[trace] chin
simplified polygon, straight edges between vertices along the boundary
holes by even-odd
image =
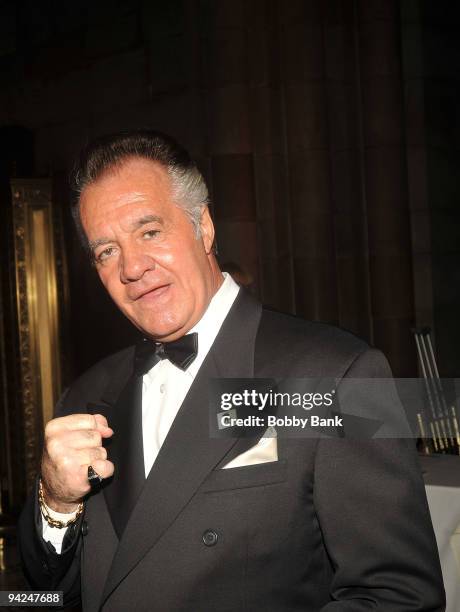
[[[155,338],[161,339],[172,335],[176,333],[183,327],[179,324],[173,324],[170,322],[162,324],[157,322],[154,324],[145,321],[145,325],[137,325],[145,335]]]

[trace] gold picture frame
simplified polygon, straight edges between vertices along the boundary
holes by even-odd
[[[16,302],[18,325],[19,364],[24,428],[24,470],[27,489],[31,487],[35,478],[40,459],[43,427],[52,417],[55,404],[61,392],[61,377],[59,327],[58,281],[56,265],[54,220],[52,200],[52,187],[50,179],[16,179],[11,182],[16,284]]]

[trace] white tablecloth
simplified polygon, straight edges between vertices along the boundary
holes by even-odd
[[[447,599],[447,612],[460,612],[460,456],[440,456],[421,457],[421,463],[425,481],[428,501],[439,551]]]

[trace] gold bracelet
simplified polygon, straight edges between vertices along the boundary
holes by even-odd
[[[38,495],[41,512],[43,517],[50,526],[61,529],[62,528],[66,528],[72,524],[74,524],[81,515],[83,511],[84,507],[83,502],[80,502],[77,508],[75,517],[66,522],[55,519],[50,516],[44,499],[44,495],[42,481],[40,478],[39,482]]]

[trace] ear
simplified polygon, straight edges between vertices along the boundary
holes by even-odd
[[[209,254],[212,250],[213,245],[214,241],[215,232],[213,222],[212,222],[208,207],[206,206],[202,212],[201,219],[200,223],[201,235],[206,253]]]

